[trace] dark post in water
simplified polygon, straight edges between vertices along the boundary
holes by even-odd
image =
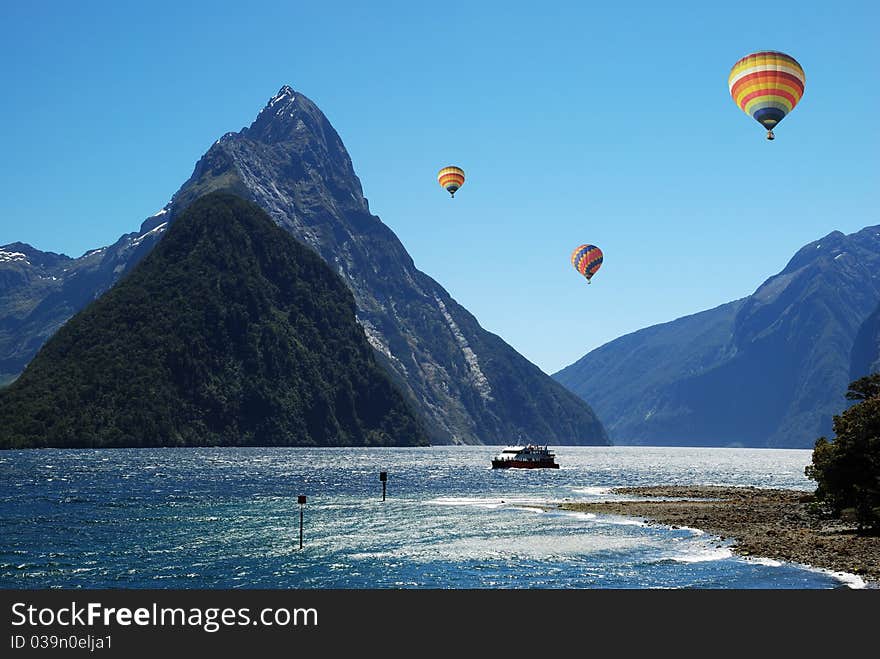
[[[303,547],[303,516],[304,506],[306,502],[306,495],[298,495],[298,502],[300,505],[300,529],[299,546],[301,550]]]
[[[382,495],[382,501],[385,501],[386,497],[387,472],[383,471],[379,475],[379,479],[382,483],[383,494]]]

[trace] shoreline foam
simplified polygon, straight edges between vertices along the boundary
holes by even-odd
[[[880,537],[856,535],[854,526],[822,517],[808,506],[813,496],[804,491],[747,487],[705,486],[643,486],[614,488],[611,493],[645,497],[638,500],[610,500],[590,502],[563,502],[557,507],[567,510],[641,518],[646,523],[681,528],[698,529],[732,542],[730,548],[736,555],[757,559],[761,558],[799,564],[838,575],[844,583],[853,584],[859,579],[870,588],[880,587]]]

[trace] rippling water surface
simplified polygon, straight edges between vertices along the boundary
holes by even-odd
[[[860,579],[768,560],[735,558],[726,542],[697,530],[649,527],[632,518],[541,510],[556,502],[615,498],[607,488],[626,485],[715,484],[814,489],[802,471],[811,458],[809,450],[780,450],[554,446],[560,470],[491,470],[490,461],[498,446],[404,449],[336,449],[246,448],[0,451],[0,588],[821,588],[861,585]],[[306,494],[304,548],[299,551],[299,494]],[[378,472],[389,472],[387,501],[382,502]]]

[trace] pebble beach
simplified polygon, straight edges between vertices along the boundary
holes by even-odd
[[[639,486],[613,489],[613,494],[639,497],[633,500],[614,500],[599,502],[559,504],[562,509],[637,517],[650,524],[697,528],[733,542],[731,549],[739,555],[766,558],[796,563],[833,571],[851,573],[860,576],[870,588],[880,588],[880,537],[857,535],[855,525],[822,517],[811,504],[814,497],[804,491],[747,487],[697,486]]]

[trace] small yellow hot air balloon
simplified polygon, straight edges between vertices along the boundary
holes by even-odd
[[[464,171],[460,168],[456,166],[448,166],[441,169],[438,173],[438,178],[439,184],[449,192],[453,198],[455,193],[464,183],[465,178]]]

